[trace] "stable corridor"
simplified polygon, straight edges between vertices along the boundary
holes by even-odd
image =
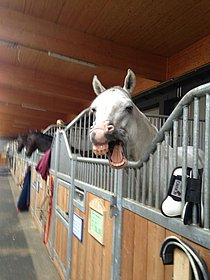
[[[54,265],[49,256],[49,254],[45,246],[42,242],[42,238],[35,225],[34,224],[30,213],[28,212],[17,213],[16,208],[16,204],[21,190],[16,186],[12,176],[0,176],[0,280],[14,280],[18,279],[23,280],[59,280],[60,278]]]

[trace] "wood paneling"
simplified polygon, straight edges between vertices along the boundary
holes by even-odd
[[[42,20],[25,14],[1,8],[0,11],[1,22],[0,27],[0,37],[12,41],[18,42],[23,45],[32,47],[38,50],[48,50],[93,63],[104,66],[119,69],[131,67],[138,73],[149,78],[154,77],[158,80],[164,79],[164,75],[162,75],[166,62],[164,58],[160,56],[127,47],[125,43],[124,45],[102,39],[99,37],[95,37],[86,33],[67,28],[63,25],[57,25],[51,22]],[[137,60],[142,63],[137,64]]]
[[[72,243],[73,248],[72,261],[72,265],[71,280],[85,280],[96,279],[109,280],[111,273],[111,267],[112,245],[112,220],[109,216],[109,211],[110,205],[107,201],[103,200],[102,201],[107,211],[106,219],[105,224],[105,245],[101,245],[95,238],[88,233],[88,224],[89,206],[89,202],[97,197],[87,192],[86,201],[86,214],[85,214],[74,207],[75,214],[76,212],[80,217],[84,219],[84,231],[83,240],[82,244],[74,235]]]
[[[69,210],[69,204],[68,206],[69,196],[69,190],[61,185],[62,184],[58,184],[57,195],[57,205],[61,211],[65,214],[67,214]]]
[[[56,216],[55,223],[55,238],[54,245],[55,251],[64,267],[66,267],[67,246],[68,231],[67,230]]]
[[[210,272],[210,257],[209,250],[198,245],[187,239],[177,235],[173,232],[169,231],[164,228],[141,217],[127,210],[124,210],[123,217],[123,232],[122,255],[122,280],[130,280],[128,279],[136,280],[140,279],[143,280],[155,280],[159,279],[170,280],[172,279],[173,269],[173,265],[164,266],[160,257],[160,250],[162,243],[166,237],[171,236],[176,236],[184,240],[196,250],[201,256],[205,261]]]
[[[45,0],[2,0],[0,4],[0,101],[5,104],[18,105],[17,112],[17,118],[22,110],[23,118],[27,118],[19,104],[23,102],[30,102],[30,105],[47,107],[49,114],[54,114],[53,120],[60,119],[59,113],[65,114],[63,118],[69,121],[89,105],[94,96],[91,84],[92,78],[95,73],[103,80],[106,87],[113,85],[122,85],[125,73],[129,67],[137,74],[137,86],[134,94],[149,88],[166,79],[167,69],[167,60],[170,56],[168,77],[188,70],[196,65],[204,63],[208,58],[205,54],[208,49],[200,48],[204,57],[199,58],[199,49],[197,53],[196,64],[192,65],[192,61],[181,61],[178,54],[181,50],[186,49],[209,34],[210,22],[210,7],[207,0],[199,1],[190,0],[183,2],[176,0],[172,2],[163,0],[156,2],[142,0],[126,1],[90,1],[87,6],[83,0],[70,1],[58,0],[51,1]],[[17,136],[17,128],[3,124],[0,131],[0,136]],[[41,120],[34,117],[34,127],[39,128],[47,127],[44,115]],[[65,61],[48,55],[49,51],[69,57]],[[11,114],[11,109],[15,117],[15,110],[9,106],[0,114]],[[181,63],[174,72],[173,63]],[[31,111],[30,115],[35,116],[37,112]],[[29,125],[25,129],[33,128]],[[23,131],[19,126],[19,132]]]
[[[209,35],[181,51],[174,55],[168,58],[168,72],[167,77],[168,79],[173,77],[178,76],[197,68],[201,67],[201,66],[210,62],[210,35]]]

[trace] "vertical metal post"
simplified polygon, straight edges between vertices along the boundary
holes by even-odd
[[[153,196],[153,156],[154,155],[150,154],[149,161],[149,181],[148,196],[148,205],[151,206],[152,206]]]
[[[77,160],[73,159],[71,161],[71,185],[69,189],[69,206],[68,213],[69,211],[68,226],[68,234],[67,247],[66,266],[66,273],[65,278],[66,280],[70,279],[71,266],[72,252],[72,244],[73,226],[73,203],[75,188],[75,183],[74,185],[75,177],[75,173]]]
[[[199,136],[199,100],[196,96],[194,99],[194,112],[193,131],[193,160],[192,164],[193,172],[193,178],[197,179],[198,177],[198,154]],[[195,207],[193,207],[192,223],[195,224],[197,224],[197,212]]]
[[[136,199],[139,203],[140,201],[140,190],[142,189],[141,186],[140,170],[139,167],[138,169],[137,167],[136,180]]]
[[[145,204],[146,202],[146,184],[147,170],[147,166],[146,162],[143,162],[143,172],[142,187],[142,203]]]
[[[34,191],[34,204],[33,211],[32,214],[34,218],[36,214],[36,207],[37,209],[36,204],[36,198],[37,190],[37,186],[36,185],[33,187]],[[33,179],[32,181],[33,173],[34,170],[32,168],[31,180],[31,184],[33,184]],[[37,179],[38,175],[37,177],[37,171],[35,175],[36,176],[36,180],[35,181],[37,185]]]
[[[113,237],[112,256],[112,265],[111,276],[111,280],[120,280],[121,278],[121,265],[122,245],[122,201],[123,175],[123,171],[122,169],[120,170],[115,170],[115,174],[114,191],[116,197],[116,201],[117,213],[114,217],[113,232]]]
[[[187,155],[188,137],[188,106],[185,106],[183,109],[183,133],[182,150],[182,205],[184,208],[184,203],[186,191],[186,186],[187,168]]]
[[[155,178],[155,208],[159,208],[160,206],[160,178],[161,166],[160,161],[161,163],[161,144],[159,143],[157,144],[157,148],[156,155],[157,153],[156,160],[156,168],[157,166],[156,170],[157,170]],[[163,199],[162,196],[161,199]]]
[[[204,191],[203,189],[204,195],[204,228],[209,229],[210,227],[210,189],[209,191],[210,185],[210,94],[207,94],[206,97],[206,112],[205,135],[205,156],[204,175]]]
[[[51,230],[51,234],[50,251],[50,257],[53,258],[54,256],[54,248],[55,230],[55,216],[57,197],[57,192],[58,178],[57,178],[59,159],[59,155],[60,137],[60,133],[59,129],[57,129],[55,137],[55,161],[54,180],[53,197],[53,204],[52,215]]]
[[[199,99],[195,97],[194,100],[194,114],[193,131],[193,167],[193,177],[196,178],[198,177],[198,153],[199,135]]]
[[[169,169],[169,133],[167,130],[165,133],[165,139],[164,156],[164,180],[163,193],[164,197],[166,196],[168,185],[168,179],[169,175],[168,177]]]
[[[173,170],[177,165],[177,158],[178,142],[178,120],[174,120],[173,123]]]

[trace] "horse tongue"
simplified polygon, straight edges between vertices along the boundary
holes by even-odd
[[[110,158],[111,163],[112,167],[117,168],[121,168],[127,166],[127,160],[124,156],[123,149],[121,145],[122,144],[115,144],[112,152]]]

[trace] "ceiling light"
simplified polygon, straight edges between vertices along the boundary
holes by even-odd
[[[96,68],[97,66],[98,65],[88,62],[78,59],[73,58],[71,57],[56,53],[49,51],[48,52],[48,56],[49,56],[65,61],[74,63],[79,64],[85,66],[91,67],[92,68]]]
[[[26,126],[25,125],[17,124],[13,124],[12,127],[17,128],[26,128]]]
[[[9,103],[1,101],[0,100],[0,105],[8,106],[9,104]]]
[[[30,109],[40,111],[44,111],[42,112],[48,111],[44,108],[40,107],[29,104],[22,104],[22,108]]]
[[[18,120],[14,120],[14,124],[19,125],[30,125],[30,122],[26,121]]]
[[[0,39],[0,47],[13,48],[19,48],[20,46],[17,42],[13,42]]]

